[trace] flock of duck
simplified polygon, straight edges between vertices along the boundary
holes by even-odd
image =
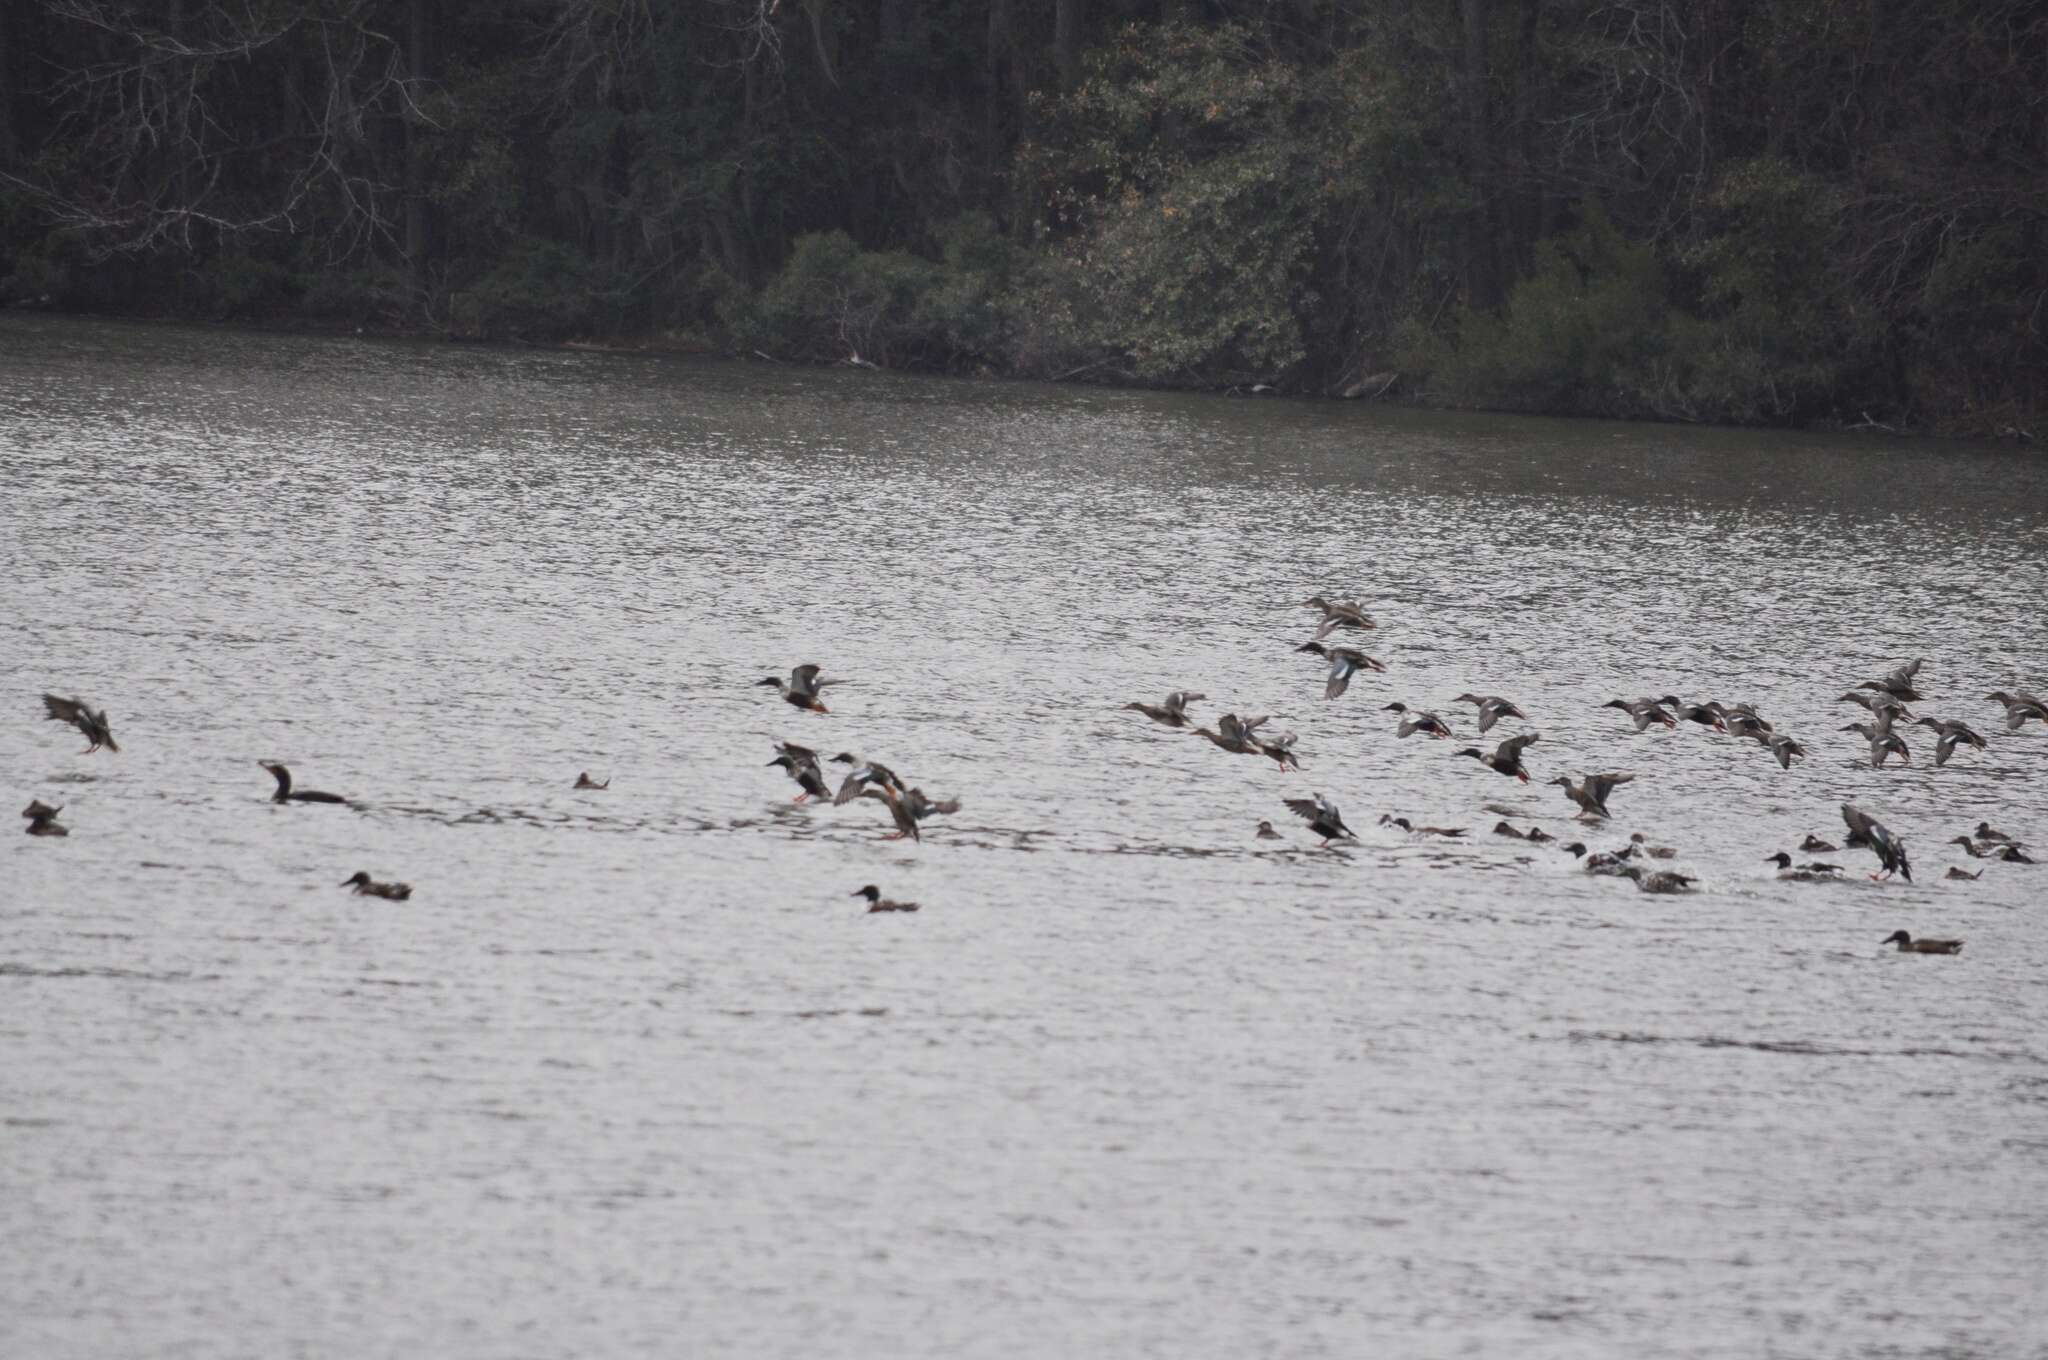
[[[1860,682],[1839,698],[1865,709],[1869,720],[1844,725],[1865,738],[1874,768],[1895,755],[1908,764],[1912,756],[1900,728],[1927,727],[1936,734],[1935,764],[1944,767],[1960,746],[1984,750],[1986,739],[1962,720],[1915,715],[1907,705],[1924,699],[1914,685],[1925,661],[1916,658],[1879,679]],[[1623,711],[1639,734],[1656,724],[1671,730],[1686,722],[1755,743],[1787,770],[1808,756],[1807,746],[1774,726],[1748,703],[1689,703],[1667,693],[1659,697],[1614,698],[1599,706]],[[1166,727],[1192,731],[1228,753],[1266,756],[1285,770],[1300,769],[1294,733],[1266,735],[1267,718],[1224,713],[1212,728],[1197,724],[1188,707],[1207,695],[1176,690],[1157,705],[1133,701],[1122,706]],[[1385,672],[1384,664],[1357,648],[1328,641],[1338,630],[1364,632],[1378,625],[1357,602],[1315,595],[1301,603],[1323,614],[1313,638],[1296,648],[1325,662],[1324,699],[1342,697],[1358,675]],[[1650,846],[1640,832],[1613,851],[1591,851],[1582,840],[1561,844],[1589,873],[1627,878],[1644,892],[1673,893],[1694,889],[1695,877],[1645,862],[1674,858],[1673,848]],[[1840,846],[1809,834],[1799,849],[1808,854],[1860,848],[1873,852],[1881,868],[1872,878],[1913,877],[1905,841],[1865,811],[1846,802],[1840,807],[1846,833]],[[1578,818],[1595,825],[1609,818],[1609,798],[1637,777],[1625,770],[1549,778],[1576,808]],[[1467,745],[1452,753],[1526,784],[1532,780],[1524,756],[1542,738],[1534,731],[1508,737],[1489,750]],[[1356,836],[1330,798],[1283,798],[1285,809],[1305,821],[1324,849]],[[2020,842],[1980,821],[1975,834],[1954,838],[1972,858],[2032,864]],[[1396,716],[1395,737],[1453,738],[1453,726],[1444,716],[1396,701],[1382,707]],[[1452,702],[1471,705],[1478,734],[1484,735],[1502,721],[1528,721],[1528,713],[1507,697],[1464,693]],[[2048,703],[2028,694],[1994,690],[1987,698],[2004,706],[2006,730],[2017,733],[2029,719],[2048,723]],[[1829,860],[1795,863],[1791,853],[1766,856],[1780,878],[1803,882],[1839,879],[1848,871]],[[1882,942],[1909,953],[1957,953],[1962,941],[1915,939],[1902,929]],[[1420,826],[1390,813],[1378,819],[1414,836],[1456,839],[1467,834],[1463,827]],[[1538,844],[1558,840],[1535,825],[1524,831],[1502,820],[1492,828],[1497,835]],[[1254,834],[1261,839],[1284,839],[1270,821],[1259,821]],[[1947,877],[1969,880],[1982,874],[1951,866]]]
[[[958,799],[933,799],[880,762],[843,751],[826,758],[810,747],[783,740],[768,766],[781,768],[798,787],[795,803],[815,799],[836,807],[867,799],[883,805],[894,829],[883,838],[921,840],[921,822],[959,810]],[[1865,709],[1868,719],[1843,726],[1865,738],[1873,768],[1894,756],[1911,763],[1905,732],[1920,726],[1935,732],[1935,765],[1946,765],[1959,747],[1985,750],[1985,738],[1961,720],[1915,715],[1908,706],[1924,698],[1914,685],[1924,662],[1916,658],[1877,680],[1860,682],[1839,698]],[[1689,703],[1668,695],[1605,701],[1628,716],[1637,732],[1689,723],[1756,743],[1785,769],[1808,755],[1806,746],[1773,727],[1750,703]],[[1284,772],[1301,769],[1294,733],[1267,733],[1268,718],[1221,714],[1213,727],[1197,723],[1188,709],[1208,696],[1178,689],[1156,704],[1133,701],[1121,706],[1165,727],[1191,732],[1230,754],[1264,756]],[[1302,604],[1323,614],[1314,637],[1296,649],[1325,663],[1324,700],[1340,699],[1360,673],[1384,673],[1386,666],[1360,649],[1327,641],[1338,631],[1365,632],[1378,626],[1358,603],[1313,595]],[[1645,862],[1673,859],[1673,848],[1653,846],[1639,833],[1614,851],[1594,851],[1579,839],[1559,845],[1591,873],[1626,878],[1647,893],[1691,891],[1696,878]],[[1913,877],[1905,841],[1857,806],[1840,806],[1846,833],[1840,846],[1809,834],[1798,849],[1807,854],[1867,848],[1880,862],[1874,878]],[[1624,770],[1551,777],[1584,822],[1596,825],[1609,818],[1609,798],[1637,776]],[[78,699],[44,694],[45,717],[75,727],[89,741],[84,754],[119,751],[106,713]],[[815,663],[755,682],[800,711],[827,714],[822,691],[835,683]],[[1506,737],[1489,750],[1467,745],[1452,753],[1526,785],[1532,780],[1524,756],[1542,738],[1533,730]],[[1319,793],[1280,801],[1328,849],[1356,837],[1334,802]],[[2033,864],[2021,841],[1980,821],[1974,833],[1953,838],[1972,859]],[[1454,738],[1451,721],[1396,701],[1382,707],[1396,716],[1395,737]],[[1528,713],[1506,697],[1467,693],[1452,702],[1471,705],[1479,735],[1506,721],[1529,722]],[[273,804],[345,804],[343,796],[297,786],[284,763],[258,761],[274,780]],[[2004,707],[2006,731],[2017,732],[2030,720],[2048,725],[2048,703],[2031,695],[1998,690],[1986,696]],[[1837,881],[1848,871],[1834,861],[1798,861],[1783,851],[1766,857],[1783,880]],[[61,837],[70,832],[57,818],[62,809],[33,798],[24,812],[29,836]],[[340,884],[361,895],[407,901],[413,888],[358,871]],[[1882,941],[1907,953],[1952,954],[1963,948],[1960,939],[1917,939],[1901,929]],[[1467,828],[1416,825],[1390,813],[1379,822],[1420,838],[1462,839]],[[873,913],[916,912],[920,904],[889,899],[870,883],[853,892]],[[1526,831],[1500,820],[1492,833],[1538,845],[1559,839],[1533,825]],[[1285,839],[1270,821],[1261,820],[1253,833],[1262,840]],[[580,791],[607,789],[585,771],[572,786]],[[1984,871],[1949,867],[1947,878],[1973,880]],[[827,765],[848,766],[835,789],[826,776]]]

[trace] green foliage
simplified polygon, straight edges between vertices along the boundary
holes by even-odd
[[[456,334],[493,338],[559,339],[608,330],[624,304],[623,287],[580,252],[555,241],[524,237],[486,274],[451,298],[449,322]]]

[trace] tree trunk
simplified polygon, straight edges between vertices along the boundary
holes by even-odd
[[[1085,0],[1055,0],[1055,56],[1061,88],[1071,89],[1079,83],[1081,68],[1082,39],[1085,22]]]
[[[1459,0],[1463,28],[1462,99],[1465,117],[1464,140],[1469,184],[1475,200],[1467,216],[1465,260],[1466,288],[1469,304],[1477,308],[1491,308],[1498,303],[1498,287],[1493,263],[1495,247],[1488,207],[1490,170],[1489,164],[1486,47],[1490,0]]]
[[[430,251],[430,207],[427,196],[426,146],[428,130],[411,104],[423,97],[431,66],[431,11],[435,0],[411,0],[408,17],[407,74],[410,84],[405,117],[405,195],[404,218],[406,260],[409,282],[415,301],[425,301]]]

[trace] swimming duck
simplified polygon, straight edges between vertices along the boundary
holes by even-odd
[[[103,746],[110,751],[117,753],[121,750],[112,737],[106,711],[94,710],[77,698],[67,699],[46,692],[42,697],[46,710],[46,719],[66,723],[75,727],[88,739],[89,744],[84,753],[94,753]]]
[[[35,819],[41,817],[53,817],[62,810],[63,805],[53,806],[45,804],[38,799],[32,799],[21,814],[24,818]]]
[[[1884,944],[1896,944],[1899,952],[1909,952],[1925,954],[1955,954],[1961,951],[1964,941],[1957,939],[1914,939],[1904,930],[1898,930],[1884,940]]]
[[[1660,723],[1668,728],[1675,728],[1678,720],[1663,708],[1657,700],[1646,698],[1629,701],[1617,698],[1606,702],[1601,706],[1620,709],[1632,719],[1637,732],[1642,732],[1653,722]]]
[[[1585,776],[1582,783],[1576,784],[1567,776],[1561,775],[1547,782],[1563,788],[1567,797],[1580,807],[1583,815],[1605,818],[1609,815],[1606,805],[1608,798],[1615,787],[1634,780],[1635,774],[1623,772],[1612,772]]]
[[[1945,765],[1957,744],[1966,744],[1978,750],[1986,749],[1986,741],[1964,722],[1953,720],[1944,721],[1928,717],[1921,717],[1913,720],[1914,724],[1930,728],[1937,732],[1936,763],[1938,767]]]
[[[1654,859],[1671,859],[1677,855],[1675,848],[1653,846],[1649,845],[1643,833],[1638,832],[1630,835],[1631,848],[1636,852]]]
[[[1258,839],[1274,840],[1283,839],[1281,833],[1277,832],[1269,820],[1261,820],[1258,824],[1255,834]]]
[[[1185,713],[1186,704],[1207,698],[1200,692],[1176,691],[1166,696],[1162,704],[1156,706],[1134,701],[1122,706],[1124,710],[1138,711],[1154,721],[1173,728],[1184,728],[1192,722]]]
[[[1980,821],[1975,832],[1976,838],[1980,840],[2019,844],[2014,838],[2000,831],[1990,827],[1987,821]],[[32,808],[37,805],[31,804]]]
[[[1648,893],[1677,893],[1690,891],[1698,880],[1694,877],[1670,870],[1650,870],[1637,865],[1628,865],[1622,871],[1622,876],[1632,879],[1639,890]]]
[[[30,819],[24,833],[32,836],[53,837],[67,837],[70,831],[55,820],[55,814],[59,809],[44,808],[41,812],[24,813]],[[31,804],[31,808],[43,806],[39,804]]]
[[[1947,870],[1945,877],[1949,879],[1957,880],[1974,881],[1980,879],[1983,871],[1969,872],[1955,866],[1950,866]]]
[[[1871,724],[1853,723],[1844,726],[1841,730],[1857,732],[1865,737],[1869,744],[1870,762],[1873,767],[1881,767],[1885,758],[1890,754],[1897,753],[1907,765],[1911,763],[1910,752],[1903,740],[1898,735]]]
[[[1808,753],[1802,745],[1790,736],[1784,735],[1773,735],[1766,738],[1757,738],[1778,761],[1782,768],[1789,769],[1794,758],[1804,759]]]
[[[2048,724],[2048,704],[2024,692],[2015,694],[2001,690],[1992,692],[1985,697],[2003,704],[2006,710],[2006,726],[2009,731],[2018,731],[2029,718],[2036,718]]]
[[[1509,700],[1498,696],[1478,696],[1468,693],[1458,695],[1454,702],[1468,702],[1477,706],[1478,730],[1482,736],[1500,719],[1510,717],[1526,720],[1527,715]]]
[[[1253,730],[1267,719],[1258,718],[1245,722],[1233,714],[1224,714],[1217,720],[1218,732],[1202,727],[1195,728],[1194,733],[1207,739],[1220,748],[1235,754],[1261,754],[1252,734]]]
[[[1951,839],[1948,843],[1962,846],[1971,858],[1987,858],[1994,852],[1981,848],[1967,836],[1959,836]]]
[[[921,906],[915,902],[900,902],[882,897],[877,886],[870,883],[853,892],[850,896],[867,898],[868,904],[867,913],[906,912],[918,912]]]
[[[1540,826],[1532,825],[1526,834],[1526,839],[1533,843],[1541,843],[1552,842],[1556,840],[1555,836],[1542,830]]]
[[[1291,731],[1271,739],[1254,738],[1253,743],[1259,753],[1275,760],[1281,772],[1285,774],[1290,768],[1298,770],[1303,767],[1291,750],[1297,738]]]
[[[374,882],[366,871],[358,871],[338,886],[353,887],[355,895],[368,895],[390,900],[408,900],[412,892],[411,885],[400,882]]]
[[[1689,721],[1719,731],[1726,730],[1721,714],[1715,707],[1682,702],[1676,695],[1665,695],[1658,702],[1664,707],[1679,721]]]
[[[2034,860],[2023,852],[2017,844],[2006,844],[2000,849],[1989,853],[1993,857],[2005,862],[2025,864],[2035,864]]]
[[[1790,854],[1782,851],[1766,858],[1766,862],[1774,862],[1778,867],[1778,878],[1794,881],[1835,881],[1844,871],[1841,866],[1823,862],[1810,862],[1795,869]]]
[[[1384,706],[1383,711],[1393,711],[1403,715],[1397,730],[1397,737],[1405,738],[1420,731],[1433,738],[1445,738],[1454,735],[1446,722],[1433,712],[1411,710],[1403,703],[1397,701]]]
[[[1867,814],[1850,804],[1844,803],[1839,810],[1850,833],[1850,844],[1862,844],[1879,856],[1884,872],[1872,878],[1888,877],[1898,871],[1909,883],[1912,879],[1905,842]]]
[[[1836,852],[1841,848],[1824,839],[1809,833],[1804,839],[1798,848],[1803,852],[1813,853],[1818,852]]]
[[[1631,867],[1627,862],[1627,855],[1615,852],[1590,852],[1584,843],[1576,841],[1559,847],[1582,860],[1581,868],[1590,874],[1608,876],[1621,876]]]
[[[792,705],[804,710],[825,713],[830,711],[818,696],[823,688],[841,681],[820,679],[820,666],[808,663],[794,667],[787,682],[772,676],[757,681],[755,685],[776,688],[781,698]]]
[[[833,801],[834,806],[844,805],[859,795],[860,791],[869,783],[883,783],[901,792],[908,786],[892,771],[878,762],[863,761],[849,752],[841,752],[830,758],[831,762],[854,766],[843,779]]]
[[[875,799],[886,803],[896,830],[883,836],[887,840],[910,838],[922,842],[917,818],[914,814],[905,794],[900,794],[887,784],[869,784],[858,796]]]
[[[1353,676],[1361,671],[1383,672],[1385,668],[1382,663],[1355,649],[1340,647],[1326,647],[1318,642],[1309,642],[1295,649],[1299,652],[1313,653],[1328,660],[1329,668],[1325,689],[1325,700],[1334,700],[1345,692]]]
[[[1528,835],[1512,826],[1509,822],[1503,820],[1497,822],[1491,833],[1519,840],[1525,840],[1529,839]]]
[[[792,803],[802,803],[813,797],[826,800],[832,793],[815,758],[807,759],[786,751],[769,762],[768,766],[784,768],[800,789],[799,795],[792,799]]]
[[[1516,778],[1525,783],[1529,782],[1529,776],[1522,763],[1522,751],[1539,740],[1539,734],[1531,733],[1505,740],[1491,753],[1483,753],[1476,748],[1465,748],[1455,752],[1456,756],[1471,756],[1487,767],[1503,775]]]
[[[1859,690],[1869,690],[1882,692],[1904,701],[1918,701],[1922,696],[1914,689],[1912,681],[1924,664],[1924,659],[1915,659],[1900,666],[1878,680],[1861,682],[1852,688]]]
[[[1376,623],[1354,602],[1338,601],[1332,602],[1317,594],[1302,602],[1305,607],[1318,608],[1325,616],[1317,631],[1316,638],[1321,639],[1336,629],[1342,627],[1364,630],[1376,629]]]
[[[281,763],[268,761],[258,761],[259,765],[272,774],[277,786],[271,801],[279,804],[293,802],[341,804],[347,801],[344,797],[324,792],[294,788],[292,777],[287,767]]]
[[[610,781],[608,776],[604,782],[595,781],[586,770],[579,773],[576,781],[572,787],[576,790],[600,790],[607,789]]]
[[[1308,821],[1310,832],[1323,837],[1323,846],[1327,847],[1332,840],[1342,838],[1356,839],[1355,834],[1344,823],[1336,805],[1318,793],[1310,799],[1283,799],[1286,807],[1296,815]]]
[[[1414,826],[1407,818],[1383,814],[1379,820],[1380,825],[1393,825],[1411,834],[1447,838],[1460,838],[1466,834],[1466,828],[1448,828],[1433,826]]]

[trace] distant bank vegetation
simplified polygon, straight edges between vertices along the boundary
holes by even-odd
[[[1162,385],[1375,395],[1463,406],[1736,423],[1862,425],[1997,437],[2036,429],[2048,375],[2048,7],[2014,0],[1263,0],[135,0],[28,0],[0,7],[0,303],[535,339],[658,337],[786,359]]]

